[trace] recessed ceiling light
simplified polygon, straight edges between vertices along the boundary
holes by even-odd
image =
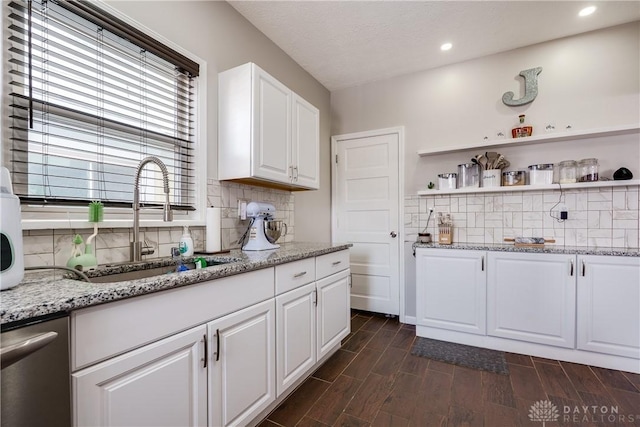
[[[579,12],[579,16],[582,17],[590,15],[595,12],[596,8],[595,6],[590,6],[585,8],[584,8]]]
[[[447,51],[451,49],[452,48],[452,44],[450,43],[445,43],[439,48],[443,51]]]

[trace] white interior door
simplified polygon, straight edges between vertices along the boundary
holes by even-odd
[[[401,129],[391,129],[331,137],[334,157],[332,226],[334,243],[345,242],[354,244],[349,253],[352,277],[351,306],[356,309],[396,315],[400,314],[400,274],[399,257],[402,232],[400,221],[401,201],[399,169]]]

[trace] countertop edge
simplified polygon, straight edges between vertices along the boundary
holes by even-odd
[[[3,329],[34,318],[51,314],[71,311],[133,297],[145,295],[236,275],[308,258],[315,257],[348,249],[352,244],[322,244],[292,243],[282,245],[281,249],[248,253],[235,250],[229,255],[240,260],[203,269],[117,283],[91,283],[65,278],[65,273],[50,273],[36,272],[25,275],[23,282],[14,288],[2,291],[0,295],[0,323]]]
[[[480,250],[506,252],[533,253],[553,253],[558,254],[581,255],[617,256],[634,257],[640,257],[640,249],[636,248],[600,248],[574,247],[547,245],[540,247],[517,247],[512,244],[484,244],[462,243],[455,243],[448,245],[433,243],[426,243],[414,242],[412,246],[414,250],[418,248],[454,249],[463,250]]]

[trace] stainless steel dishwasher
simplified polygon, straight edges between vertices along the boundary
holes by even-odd
[[[69,317],[65,314],[56,316],[49,316],[27,323],[7,327],[3,326],[0,338],[1,374],[1,404],[0,415],[2,427],[62,426],[67,427],[71,426],[71,407],[69,357]]]

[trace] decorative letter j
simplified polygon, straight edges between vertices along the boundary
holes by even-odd
[[[521,99],[514,100],[514,92],[507,92],[502,95],[502,100],[505,105],[512,106],[517,106],[524,105],[533,101],[536,97],[538,93],[537,76],[542,72],[542,67],[533,68],[521,71],[519,75],[523,77],[525,82],[525,94]]]

